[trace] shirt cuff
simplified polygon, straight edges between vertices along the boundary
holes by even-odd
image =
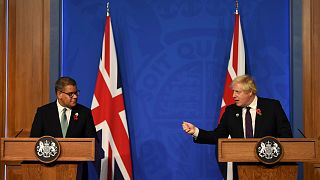
[[[193,138],[197,139],[196,138],[198,137],[199,133],[199,129],[196,127],[195,126],[195,131],[193,135],[192,134]]]

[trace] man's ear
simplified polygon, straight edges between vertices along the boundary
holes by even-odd
[[[250,89],[250,97],[251,95],[252,97],[253,93]]]
[[[57,99],[61,99],[62,97],[62,93],[59,91],[56,92]]]

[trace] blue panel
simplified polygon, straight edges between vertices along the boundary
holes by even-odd
[[[132,150],[134,178],[139,179],[222,179],[216,164],[214,145],[197,145],[181,130],[181,122],[187,120],[202,128],[210,130],[217,125],[232,37],[234,18],[234,0],[223,1],[219,0],[202,1],[180,0],[157,0],[151,1],[135,0],[111,0],[111,14],[120,70],[122,78]],[[279,99],[289,116],[290,105],[290,57],[289,0],[240,0],[240,9],[247,59],[247,71],[255,77],[258,87],[258,95],[273,98]],[[79,102],[90,107],[94,89],[101,49],[102,38],[105,20],[105,1],[99,0],[64,0],[63,5],[64,20],[63,39],[63,69],[64,75],[72,76],[78,81],[81,92]]]

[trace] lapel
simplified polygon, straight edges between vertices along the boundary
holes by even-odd
[[[76,106],[72,108],[70,119],[67,131],[66,137],[70,137],[70,135],[74,128],[76,128],[77,121],[79,120],[79,109],[77,108],[77,104]],[[77,118],[76,116],[77,113]]]
[[[261,137],[259,133],[260,132],[262,132],[263,124],[263,113],[262,115],[263,110],[261,100],[262,99],[258,97],[257,106],[257,112],[259,108],[260,112],[260,114],[256,112],[255,125],[255,129],[254,133],[255,132],[254,136],[255,138],[257,137]]]
[[[52,108],[49,108],[53,110],[52,111],[50,114],[51,114],[50,117],[52,117],[52,127],[59,137],[63,137],[62,132],[60,121],[60,119],[57,105],[56,103],[58,102],[54,101],[52,104]]]
[[[236,136],[238,137],[244,137],[243,124],[242,109],[241,107],[236,106],[233,116],[235,117],[234,128],[236,128],[236,129],[235,133],[236,131],[238,135]]]

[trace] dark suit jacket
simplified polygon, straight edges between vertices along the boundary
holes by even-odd
[[[57,106],[56,101],[53,102],[38,108],[33,122],[30,137],[52,136],[56,138],[63,138],[60,122],[58,110]],[[66,136],[66,138],[96,138],[95,150],[96,148],[96,155],[96,160],[102,159],[99,157],[97,157],[97,150],[102,146],[96,145],[99,143],[98,141],[93,119],[90,109],[82,105],[78,104],[72,108],[69,124]],[[88,170],[86,162],[79,162],[77,169],[77,180],[88,179]],[[97,172],[100,168],[99,165],[100,161],[96,161],[95,165]],[[78,113],[77,119],[75,119],[75,114]]]
[[[39,137],[47,135],[52,136],[58,138],[63,137],[60,122],[58,110],[57,106],[56,101],[53,102],[38,108],[32,126],[30,137]],[[93,119],[90,109],[82,105],[77,104],[72,110],[68,128],[66,136],[68,138],[95,138],[97,137]],[[75,113],[78,113],[78,118],[74,119]]]
[[[258,97],[257,105],[257,109],[261,109],[261,115],[256,114],[254,138],[261,138],[267,136],[271,136],[281,138],[288,138],[292,137],[292,133],[291,128],[289,122],[281,105],[279,101],[277,100],[270,99]],[[214,131],[206,131],[199,128],[199,133],[198,137],[193,141],[197,143],[208,144],[217,144],[219,138],[227,138],[229,135],[233,138],[244,138],[242,111],[242,108],[232,104],[233,105],[227,106],[218,126]]]
[[[281,138],[288,138],[292,137],[292,133],[290,125],[288,120],[279,101],[276,100],[258,97],[257,105],[257,109],[261,109],[261,115],[256,114],[254,138],[261,138],[267,136],[271,136]],[[233,138],[244,138],[243,124],[242,111],[242,107],[239,107],[234,104],[227,106],[218,126],[215,130],[211,131],[206,131],[199,128],[199,133],[197,138],[193,138],[195,143],[208,144],[217,144],[219,138],[227,138],[229,135]],[[225,179],[227,178],[226,163],[219,163],[219,167],[222,174]],[[236,180],[238,179],[237,172],[237,163],[234,163],[233,170],[233,179]]]

